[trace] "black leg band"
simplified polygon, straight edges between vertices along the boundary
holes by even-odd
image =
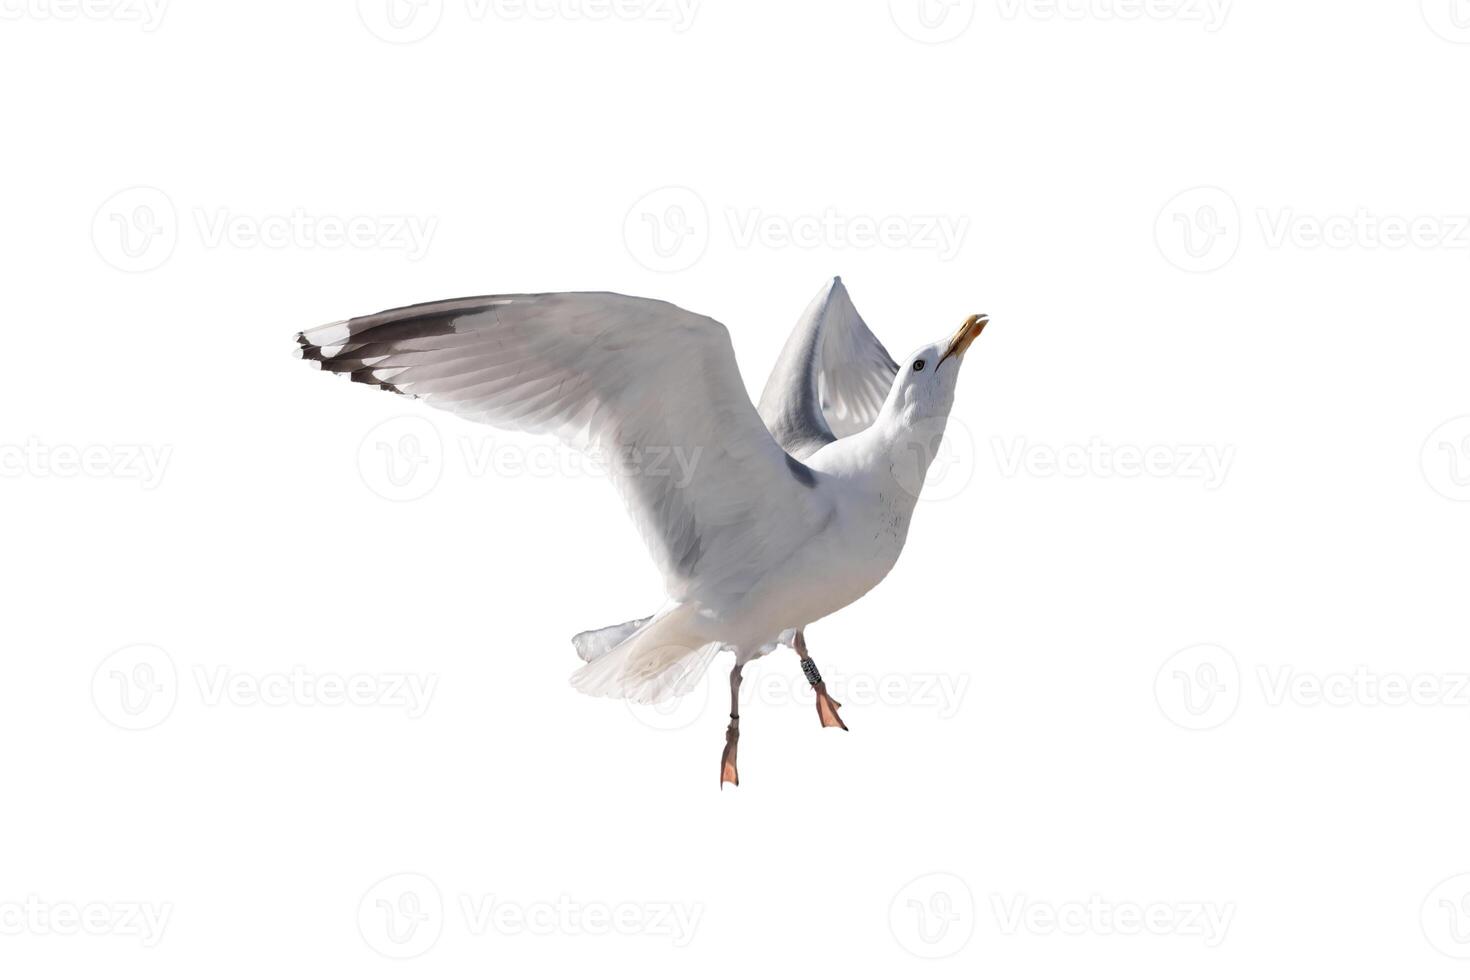
[[[803,671],[808,682],[814,687],[822,683],[822,679],[817,667],[813,660],[809,658],[803,658],[801,661]]]

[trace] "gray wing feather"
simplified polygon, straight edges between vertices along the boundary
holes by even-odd
[[[867,428],[876,418],[898,372],[898,366],[863,321],[839,277],[828,282],[803,312],[773,369],[759,403],[759,414],[779,444],[796,459],[805,459],[822,446]]]

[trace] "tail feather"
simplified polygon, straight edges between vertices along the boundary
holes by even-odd
[[[571,638],[579,658],[589,663],[603,656],[649,622],[654,617],[650,616],[613,626],[582,632]]]
[[[691,617],[683,607],[676,608],[649,619],[604,653],[598,654],[572,675],[571,682],[576,689],[588,695],[622,698],[641,703],[655,703],[687,694],[704,675],[712,658],[722,648],[719,642],[709,642],[688,627]],[[606,631],[594,631],[599,634],[624,627],[611,627]]]

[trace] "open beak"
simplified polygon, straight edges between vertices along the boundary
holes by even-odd
[[[951,355],[962,356],[966,350],[974,341],[988,323],[988,316],[983,314],[970,315],[953,338],[936,366],[936,371]]]

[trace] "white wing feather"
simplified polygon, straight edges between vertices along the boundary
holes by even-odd
[[[718,609],[722,598],[741,595],[803,542],[826,517],[821,499],[808,491],[815,477],[776,443],[755,410],[741,380],[726,329],[717,322],[666,303],[608,293],[557,293],[491,296],[424,304],[327,325],[298,335],[299,355],[329,370],[415,398],[478,422],[533,432],[549,432],[604,459],[675,601],[694,599]]]
[[[793,330],[769,378],[760,402],[760,415],[780,444],[798,458],[805,458],[825,444],[863,430],[873,423],[892,387],[899,368],[859,315],[841,279],[833,278],[811,302]]]

